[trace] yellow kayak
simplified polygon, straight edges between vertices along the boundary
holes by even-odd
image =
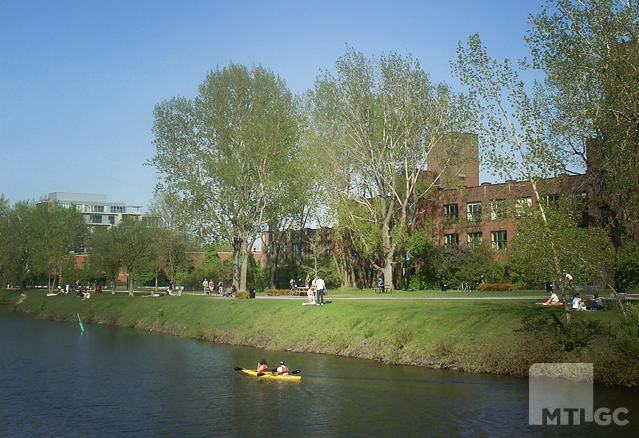
[[[259,377],[256,370],[241,369],[242,373],[248,375],[265,379],[286,380],[292,380],[297,381],[301,380],[301,376],[297,375],[278,375],[271,372],[260,373]]]

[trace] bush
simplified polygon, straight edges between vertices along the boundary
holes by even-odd
[[[506,283],[487,283],[478,286],[478,290],[482,292],[489,291],[514,291],[518,290],[518,286],[516,284]]]
[[[290,289],[265,289],[265,293],[269,296],[285,296],[290,294]]]
[[[248,299],[249,297],[249,292],[236,292],[235,294],[235,298],[238,299]]]

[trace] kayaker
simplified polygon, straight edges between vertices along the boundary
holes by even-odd
[[[279,362],[281,363],[277,369],[277,374],[280,375],[288,375],[289,373],[289,371],[285,364],[283,360]]]
[[[258,363],[257,368],[257,372],[260,373],[267,372],[268,370],[268,365],[266,360],[264,359],[263,359]]]

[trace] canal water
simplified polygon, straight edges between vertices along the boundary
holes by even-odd
[[[528,379],[385,365],[370,361],[309,354],[282,353],[183,339],[132,329],[87,325],[83,334],[78,324],[39,321],[30,316],[11,313],[1,309],[0,314],[0,437],[426,437],[615,436],[638,436],[639,390],[595,387],[595,404],[614,408],[624,405],[629,411],[630,423],[625,427],[601,426],[591,423],[579,426],[528,426]],[[302,370],[300,382],[261,380],[243,375],[233,367],[253,367],[263,357],[271,366],[284,359],[290,368]]]

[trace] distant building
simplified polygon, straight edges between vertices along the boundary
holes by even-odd
[[[120,202],[107,202],[107,195],[101,194],[67,193],[65,192],[54,192],[48,194],[48,199],[57,201],[61,205],[66,207],[75,206],[76,210],[82,214],[90,234],[98,228],[108,229],[116,225],[125,217],[130,217],[135,220],[153,219],[143,217],[142,206],[130,206]],[[153,221],[151,220],[149,225],[153,225]]]

